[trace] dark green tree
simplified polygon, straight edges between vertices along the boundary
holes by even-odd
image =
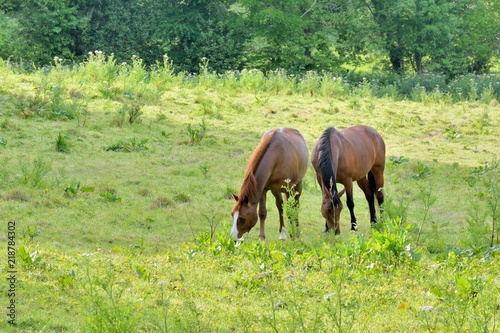
[[[365,53],[370,41],[371,32],[373,27],[363,5],[349,0],[331,1],[317,1],[295,0],[282,1],[266,0],[242,0],[240,10],[240,24],[245,25],[250,36],[246,49],[247,59],[250,66],[267,70],[279,68],[283,68],[294,71],[319,70],[336,70],[341,64],[354,61],[360,55]]]
[[[437,70],[455,75],[467,73],[474,73],[478,74],[487,73],[490,69],[492,64],[492,60],[497,56],[500,50],[500,31],[499,27],[500,17],[500,1],[466,0],[461,3],[460,11],[459,30],[453,37],[451,45],[453,46],[449,53],[444,58],[436,59],[437,65],[430,69]]]
[[[163,54],[162,45],[158,43],[154,36],[157,30],[154,20],[155,2],[134,0],[76,0],[80,16],[87,18],[88,24],[82,27],[75,37],[77,53],[82,56],[92,51],[98,50],[108,54],[113,54],[118,61],[130,61],[133,55],[141,58],[147,63],[153,63],[161,58]]]
[[[154,20],[156,28],[153,37],[163,50],[172,60],[177,70],[192,72],[198,72],[201,58],[208,58],[211,69],[220,72],[230,69],[240,69],[245,36],[244,30],[235,24],[238,15],[229,9],[233,1],[217,0],[185,0],[183,1],[170,1],[166,3],[156,0]]]
[[[80,27],[86,24],[86,19],[78,16],[77,8],[72,5],[70,0],[27,0],[25,1],[3,1],[2,8],[5,12],[3,22],[7,22],[7,26],[9,30],[9,36],[5,36],[3,43],[9,47],[0,51],[1,57],[20,57],[32,61],[38,65],[50,64],[55,56],[66,59],[73,59],[75,56],[75,46],[74,33]],[[23,44],[17,45],[20,41]]]
[[[421,74],[425,68],[441,72],[451,76],[465,73],[475,68],[484,70],[495,49],[498,49],[498,29],[494,22],[498,22],[498,10],[495,14],[494,8],[498,9],[498,5],[487,1],[455,0],[369,0],[366,4],[371,13],[380,33],[380,37],[383,41],[393,70],[399,73],[404,73],[410,63],[414,72]]]

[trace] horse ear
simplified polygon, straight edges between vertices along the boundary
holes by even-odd
[[[238,196],[236,196],[236,195],[232,193],[232,196],[237,203],[238,201]]]
[[[244,204],[248,204],[249,200],[248,196],[246,195],[245,195],[242,202]]]

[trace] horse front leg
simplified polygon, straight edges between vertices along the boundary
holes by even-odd
[[[353,190],[352,182],[350,182],[345,186],[346,192],[346,198],[347,196],[346,203],[348,208],[350,212],[351,220],[351,230],[357,230],[356,225],[357,227],[357,221],[354,212]]]
[[[266,237],[265,232],[265,227],[264,229],[265,221],[267,216],[266,199],[266,191],[264,191],[260,199],[259,204],[259,210],[260,228],[259,239],[264,242]]]

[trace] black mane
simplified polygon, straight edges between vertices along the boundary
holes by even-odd
[[[322,178],[324,187],[329,190],[332,195],[332,202],[334,206],[340,205],[340,200],[337,189],[336,184],[336,176],[333,169],[331,148],[330,143],[330,138],[333,132],[336,131],[334,127],[328,127],[322,134],[319,140],[319,164],[321,171]]]

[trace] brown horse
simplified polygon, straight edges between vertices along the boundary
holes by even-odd
[[[283,188],[288,184],[284,181],[290,179],[289,187],[296,185],[294,189],[297,193],[296,199],[298,203],[302,188],[302,180],[308,168],[308,150],[303,137],[297,130],[289,128],[277,128],[267,131],[253,153],[248,163],[245,176],[238,196],[233,195],[236,202],[232,210],[233,224],[231,232],[236,240],[256,225],[258,216],[260,220],[260,240],[265,240],[264,222],[267,216],[266,201],[266,194],[270,189],[276,200],[276,205],[279,212],[280,226],[280,239],[286,238],[286,230],[284,226],[282,192],[288,197],[288,192]],[[259,212],[257,217],[257,205],[259,205]]]
[[[342,208],[340,197],[345,191],[347,198],[347,205],[349,209],[351,218],[351,230],[356,230],[356,218],[354,212],[353,189],[353,181],[356,181],[364,193],[369,206],[371,223],[376,222],[376,216],[374,198],[376,196],[380,208],[384,200],[382,189],[384,185],[385,153],[385,144],[381,136],[373,128],[366,126],[355,126],[339,131],[331,126],[324,131],[313,149],[311,161],[316,172],[318,182],[322,190],[322,214],[326,221],[326,232],[333,228],[336,234],[340,233],[339,219]],[[337,190],[336,183],[344,184],[344,188],[340,194]]]

